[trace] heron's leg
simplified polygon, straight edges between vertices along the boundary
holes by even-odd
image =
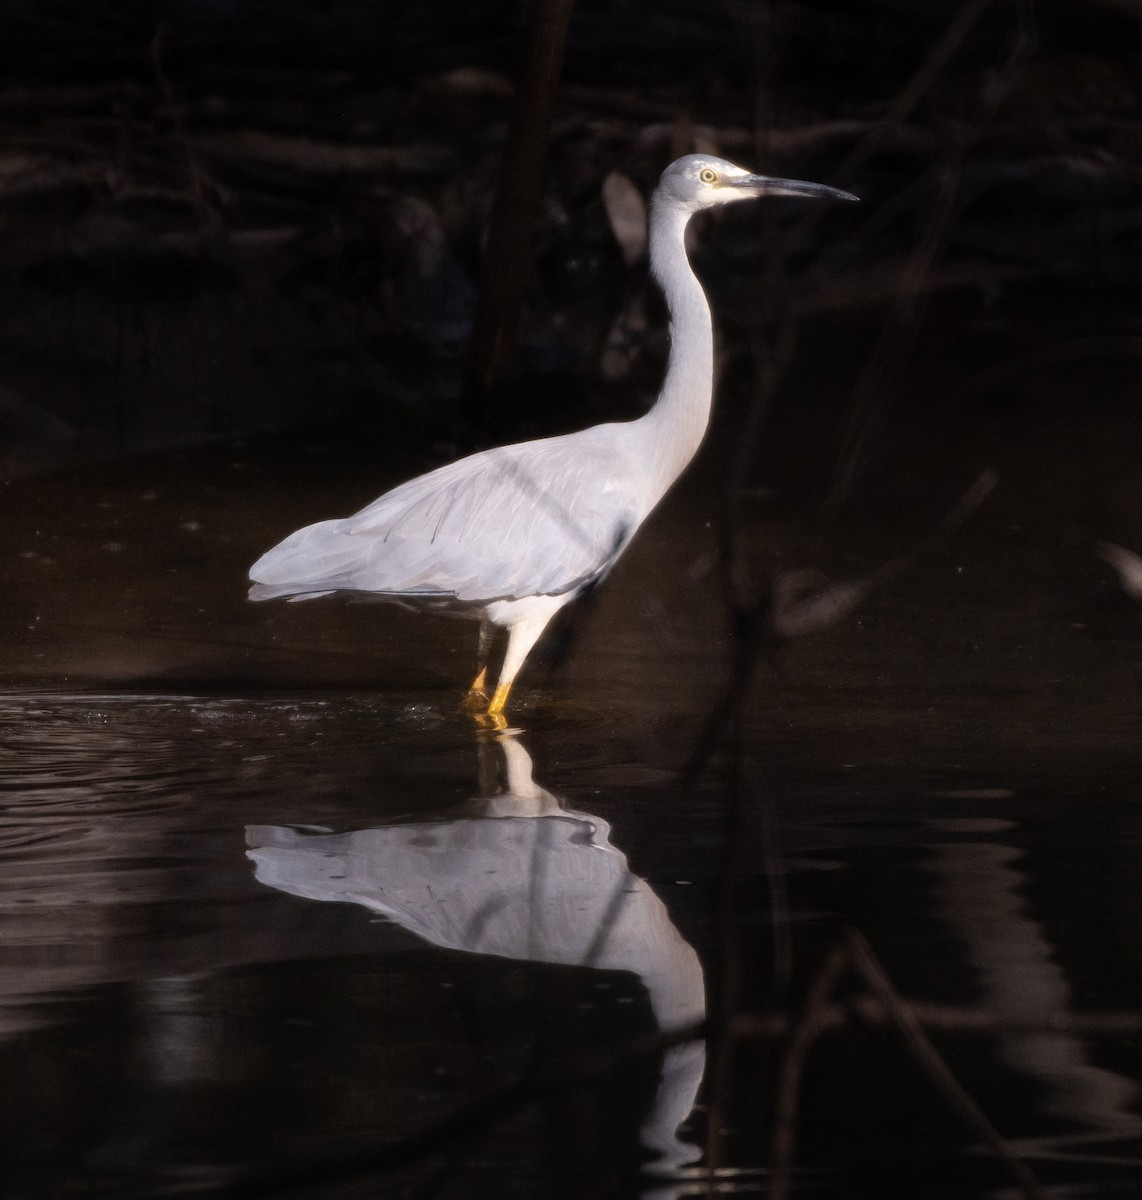
[[[482,619],[479,630],[477,652],[477,661],[478,673],[469,688],[464,703],[467,708],[483,708],[486,701],[487,668],[495,635],[495,626],[489,621]]]
[[[502,713],[515,678],[531,650],[539,638],[554,612],[554,608],[550,611],[518,621],[509,628],[508,641],[500,674],[495,691],[487,709],[488,714],[494,716]]]

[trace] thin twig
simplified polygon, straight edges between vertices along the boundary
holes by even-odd
[[[801,1018],[793,1029],[783,1063],[778,1085],[771,1151],[772,1182],[770,1195],[772,1200],[786,1200],[791,1187],[800,1084],[806,1057],[814,1041],[826,1026],[826,1018],[830,1010],[829,1002],[842,975],[850,963],[849,949],[842,945],[833,948],[822,965],[807,995]]]
[[[156,80],[164,98],[176,140],[180,143],[184,153],[195,205],[198,210],[214,220],[219,216],[214,207],[208,200],[204,173],[199,163],[196,151],[188,132],[185,119],[185,108],[179,103],[163,63],[163,57],[169,21],[165,17],[159,24],[150,45],[151,61]]]
[[[960,1083],[930,1040],[916,1015],[901,998],[864,936],[855,930],[848,930],[846,944],[853,968],[858,972],[884,1006],[893,1023],[902,1036],[918,1065],[922,1068],[964,1123],[982,1138],[1008,1168],[1014,1181],[1028,1200],[1046,1200],[1046,1194],[1029,1167],[1016,1156],[976,1102]]]
[[[985,1034],[1063,1033],[1074,1036],[1107,1037],[1132,1037],[1142,1034],[1142,1010],[1130,1010],[1073,1013],[1053,1011],[1009,1011],[959,1007],[899,997],[899,1002],[927,1029],[942,1032]],[[850,1031],[860,1027],[881,1028],[894,1023],[894,1017],[879,998],[865,994],[849,998],[842,1004],[833,1004],[822,1010],[818,1019],[821,1032]],[[783,1010],[736,1013],[731,1023],[730,1034],[737,1041],[777,1041],[788,1037],[797,1022],[795,1015]]]
[[[896,96],[882,116],[878,125],[842,162],[834,176],[837,187],[852,178],[872,157],[895,130],[902,126],[948,65],[992,0],[972,0],[959,10],[925,60]],[[809,211],[803,223],[808,226],[819,219],[821,214]]]
[[[933,209],[922,239],[900,281],[890,315],[852,397],[849,419],[844,430],[838,472],[824,507],[826,516],[834,516],[849,498],[860,475],[867,466],[871,447],[882,427],[895,396],[925,308],[923,301],[927,293],[924,284],[949,227],[956,193],[955,173],[942,169],[937,202]]]

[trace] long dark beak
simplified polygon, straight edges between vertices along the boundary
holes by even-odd
[[[724,180],[724,185],[753,191],[760,195],[798,196],[812,198],[828,198],[847,201],[858,201],[860,198],[851,193],[819,183],[762,176],[752,174]]]

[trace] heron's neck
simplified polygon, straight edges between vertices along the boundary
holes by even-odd
[[[705,294],[691,268],[685,251],[685,230],[690,214],[669,205],[652,205],[649,229],[650,272],[664,294],[670,321],[670,349],[664,383],[656,404],[642,421],[649,439],[651,483],[662,493],[677,478],[698,449],[708,425],[712,399],[713,347],[711,316]]]

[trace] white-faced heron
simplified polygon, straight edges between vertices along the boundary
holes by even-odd
[[[641,418],[479,452],[404,483],[352,516],[305,526],[263,555],[250,569],[250,599],[310,599],[335,593],[368,593],[370,597],[480,619],[478,673],[469,690],[469,703],[499,719],[514,680],[532,647],[556,612],[606,575],[633,535],[693,457],[705,434],[712,402],[713,345],[710,309],[685,252],[684,230],[695,211],[766,195],[857,199],[851,194],[820,184],[755,175],[718,157],[688,154],[664,171],[650,202],[649,251],[651,274],[663,291],[670,317],[671,347],[663,386],[653,407]],[[489,659],[496,627],[509,633],[501,668],[490,702],[486,697]]]

